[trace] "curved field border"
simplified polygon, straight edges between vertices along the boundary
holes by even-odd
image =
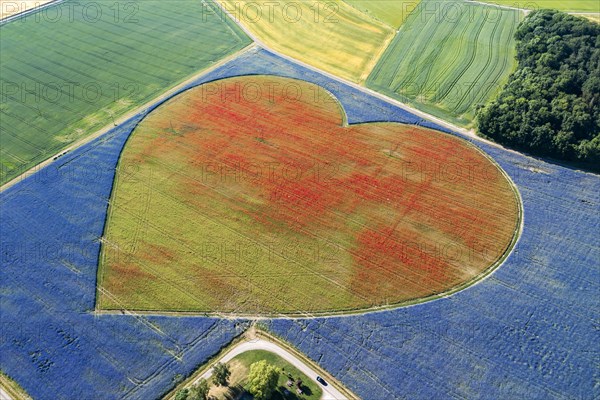
[[[502,265],[518,241],[523,230],[524,219],[522,198],[514,182],[493,158],[477,146],[461,137],[437,130],[438,133],[449,135],[456,139],[464,141],[466,146],[477,151],[497,168],[507,181],[514,195],[517,206],[516,227],[510,242],[496,261],[472,279],[441,292],[424,297],[378,306],[363,308],[353,308],[334,310],[315,311],[308,313],[304,312],[266,313],[257,314],[215,311],[169,311],[146,309],[125,309],[129,312],[140,315],[205,316],[211,317],[265,319],[291,318],[295,319],[336,316],[345,316],[382,311],[415,305],[448,297],[480,282],[492,274],[496,269]],[[231,78],[231,77],[211,80],[192,86],[163,99],[152,107],[146,115],[133,128],[120,152],[116,168],[117,172],[111,188],[109,199],[112,199],[118,184],[118,171],[121,166],[122,154],[133,134],[138,127],[154,110],[176,97],[199,86],[212,83]],[[96,285],[95,314],[120,314],[122,309],[103,309],[99,307],[99,298],[100,292],[107,294],[99,284],[103,281],[104,267],[104,261],[106,243],[103,241],[98,257]],[[325,88],[319,85],[329,95],[335,100],[341,113],[343,126],[360,125],[369,124],[364,122],[357,124],[348,124],[347,114],[341,102],[335,95]],[[105,235],[113,206],[109,203],[103,229],[102,239]],[[237,75],[237,77],[268,76],[281,78],[277,75],[261,74]],[[311,83],[302,79],[286,77],[288,79]],[[388,123],[399,124],[394,121],[378,121],[378,123]]]
[[[115,119],[116,120],[76,142],[52,156],[5,183],[0,186],[0,193],[20,182],[51,164],[61,157],[74,150],[108,133],[117,126],[122,125],[134,116],[144,112],[144,111],[152,108],[155,104],[171,97],[176,94],[191,83],[215,70],[243,54],[256,48],[256,44],[250,43],[250,44],[230,55],[216,62],[208,68],[203,69],[186,80],[124,115]]]
[[[219,82],[232,78],[230,77],[224,77],[211,80],[190,86],[187,86],[179,91],[171,92],[147,109],[146,115],[137,122],[132,129],[122,147],[119,153],[118,160],[115,170],[115,175],[110,192],[106,215],[103,226],[101,238],[102,244],[98,257],[96,279],[95,314],[112,314],[121,313],[111,310],[105,310],[99,307],[99,300],[101,292],[109,297],[112,295],[100,286],[104,276],[104,259],[106,248],[106,242],[104,239],[107,231],[108,223],[112,215],[113,207],[110,201],[116,191],[118,184],[119,171],[121,168],[122,155],[133,135],[140,124],[158,108],[173,99],[200,86]],[[216,312],[183,311],[171,312],[167,311],[127,310],[139,314],[162,315],[199,315],[227,317],[244,314],[231,314]],[[347,114],[341,102],[332,92],[321,86],[318,86],[324,91],[334,100],[338,107],[342,121],[342,126],[345,127],[349,126]],[[243,75],[248,77],[257,76],[270,76],[280,78],[276,75],[253,74]],[[300,79],[292,78],[286,79],[307,82]]]
[[[594,259],[586,256],[599,254],[593,229],[599,221],[592,212],[598,203],[599,176],[547,163],[469,135],[467,131],[419,112],[370,90],[362,89],[263,49],[243,56],[203,79],[260,72],[298,76],[321,84],[335,81],[341,86],[334,88],[353,122],[381,117],[378,107],[395,121],[419,122],[429,118],[455,135],[475,141],[501,165],[519,186],[526,210],[527,224],[514,253],[497,272],[473,289],[459,293],[451,299],[373,314],[310,321],[274,320],[267,328],[322,365],[362,398],[419,398],[492,396],[496,398],[523,398],[526,393],[537,397],[584,398],[600,391],[593,386],[594,358],[589,351],[597,341],[593,326],[597,289]],[[81,286],[42,291],[33,282],[44,277],[54,287],[70,279],[72,272],[52,260],[56,270],[46,274],[29,258],[20,265],[8,265],[19,273],[9,280],[1,280],[6,288],[18,283],[5,297],[16,306],[3,312],[7,372],[36,397],[69,398],[78,393],[81,398],[93,398],[100,390],[116,398],[117,386],[131,387],[125,371],[111,375],[106,372],[106,354],[125,367],[147,373],[164,361],[152,355],[165,351],[151,343],[168,343],[160,336],[149,342],[131,315],[92,318],[95,260],[83,260]],[[107,199],[119,150],[129,131],[141,113],[122,127],[58,160],[51,166],[1,195],[7,206],[22,212],[30,208],[39,219],[6,222],[9,227],[20,228],[28,235],[23,238],[12,232],[5,239],[22,246],[31,240],[55,241],[70,238],[88,247],[101,233]],[[191,349],[185,345],[185,356],[174,366],[135,392],[140,399],[157,398],[171,387],[173,374],[189,375],[222,347],[213,334]],[[35,369],[26,352],[35,350],[35,343],[16,348],[17,341],[35,337],[53,345],[57,337],[48,326],[75,327],[85,345],[66,360],[67,348],[56,346],[52,355],[56,371],[35,377]],[[190,318],[146,318],[169,334],[195,334],[206,330],[207,320],[198,316]],[[58,180],[47,175],[68,162],[76,168],[103,166],[97,182]],[[41,203],[30,203],[29,191],[46,197],[62,209],[70,209],[77,222],[67,230],[64,221]],[[559,374],[546,375],[537,362],[545,355],[571,354],[567,364],[559,357],[544,358],[544,365]],[[36,299],[64,304],[65,296],[70,301],[59,311],[39,306]],[[87,387],[77,379],[85,367],[93,380]],[[464,379],[474,373],[472,360],[484,369],[477,379]],[[98,214],[99,220],[88,223],[83,216]],[[88,197],[73,205],[78,192]],[[129,331],[131,340],[123,341],[120,333]],[[406,362],[417,353],[419,365]],[[407,377],[410,387],[398,383],[400,377]],[[233,322],[223,321],[224,329],[231,329]],[[224,343],[238,335],[226,333]],[[364,114],[359,112],[361,103],[368,105]],[[439,371],[430,366],[453,366]],[[448,323],[452,330],[439,329]],[[427,126],[434,126],[434,122],[422,121]],[[10,269],[1,269],[6,278]],[[544,343],[544,353],[536,353]],[[498,385],[509,380],[514,385]],[[578,328],[574,337],[572,327]]]

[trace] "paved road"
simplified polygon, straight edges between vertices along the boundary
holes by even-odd
[[[269,351],[278,355],[287,361],[302,372],[322,388],[323,394],[320,400],[346,400],[348,398],[330,384],[325,387],[316,381],[317,373],[303,362],[285,349],[273,342],[257,338],[244,341],[237,345],[227,353],[218,361],[224,363],[228,362],[236,356],[247,351],[254,350],[264,350]],[[196,381],[203,378],[208,380],[212,375],[212,368],[198,378]]]

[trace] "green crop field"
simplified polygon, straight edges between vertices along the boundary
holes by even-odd
[[[525,0],[490,0],[485,2],[488,3],[512,7],[528,9],[539,9],[544,8],[555,9],[563,11],[578,12],[593,12],[600,13],[600,3],[596,0],[533,0],[529,1]]]
[[[434,0],[423,0],[420,8],[409,16],[367,80],[367,86],[432,114],[462,125],[469,125],[473,119],[476,105],[486,102],[500,89],[515,66],[514,55],[515,51],[514,34],[516,27],[523,17],[521,12],[462,2],[453,2],[454,7],[447,7]],[[423,10],[437,10],[429,13]]]
[[[420,1],[410,0],[343,0],[347,3],[360,11],[365,13],[395,28],[395,29],[399,28],[413,10],[417,8]]]
[[[250,41],[235,24],[210,8],[217,5],[191,0],[182,0],[175,2],[151,1],[124,3],[104,0],[86,3],[69,1],[55,5],[19,20],[1,26],[0,70],[1,82],[0,116],[1,120],[0,181],[4,183],[60,151],[72,143],[113,122],[116,118],[143,104],[197,72],[250,43]]]

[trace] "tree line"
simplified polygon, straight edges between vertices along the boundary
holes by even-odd
[[[520,25],[516,32],[518,65],[516,71],[512,73],[507,84],[495,99],[477,111],[477,123],[480,134],[502,144],[531,154],[580,164],[591,170],[600,171],[600,25],[584,19],[553,10],[539,10],[531,13]]]

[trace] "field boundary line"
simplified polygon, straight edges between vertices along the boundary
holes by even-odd
[[[174,388],[165,393],[159,398],[163,400],[174,400],[177,391],[194,383],[206,372],[219,360],[232,349],[245,340],[247,331],[245,331],[232,339],[229,343],[224,345],[219,351],[209,358],[201,365],[197,366],[195,370],[186,378],[182,381],[176,384]]]
[[[368,78],[376,67],[382,57],[394,40],[397,34],[397,30],[394,30],[389,33],[385,39],[377,52],[375,53],[373,58],[365,65],[365,68],[360,75],[359,80],[360,84],[365,84]]]
[[[104,135],[113,129],[123,124],[133,117],[144,112],[156,104],[170,97],[198,79],[220,67],[232,60],[256,48],[256,43],[251,43],[243,48],[221,59],[214,64],[201,70],[193,75],[187,78],[182,82],[160,94],[160,95],[123,115],[117,119],[85,137],[67,146],[55,154],[50,156],[45,160],[7,182],[0,187],[0,194],[4,191],[49,165],[53,163],[56,157],[72,151]]]
[[[468,141],[466,145],[486,158],[505,178],[509,184],[518,207],[516,218],[516,225],[510,241],[497,259],[479,274],[470,280],[454,286],[444,291],[426,296],[404,301],[379,305],[363,308],[349,308],[334,310],[297,311],[293,312],[277,311],[263,313],[253,312],[243,312],[216,310],[193,310],[189,309],[171,310],[128,308],[99,308],[96,300],[95,315],[117,315],[125,313],[130,313],[135,315],[164,316],[211,317],[226,319],[249,319],[256,320],[291,319],[312,319],[334,317],[345,317],[377,312],[382,312],[399,308],[414,306],[423,303],[450,297],[459,292],[481,282],[491,276],[497,269],[501,267],[511,254],[514,247],[522,235],[524,222],[523,217],[524,205],[519,190],[510,177],[493,158],[473,143]],[[465,140],[452,134],[454,140]],[[102,270],[103,264],[99,264],[99,271]],[[103,289],[98,285],[98,290]]]

